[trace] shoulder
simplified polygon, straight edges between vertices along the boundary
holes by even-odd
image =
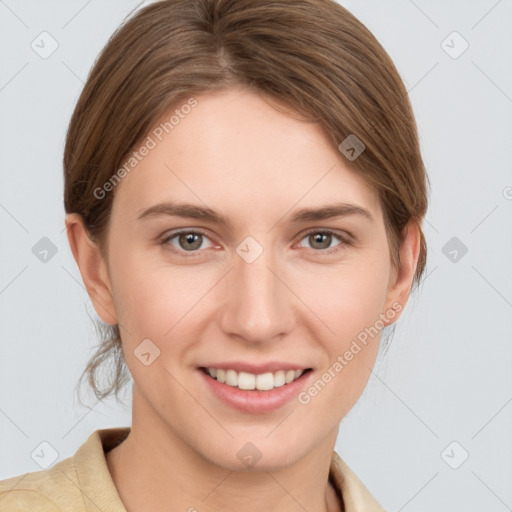
[[[16,476],[0,481],[0,512],[86,512],[86,510],[126,512],[109,473],[105,457],[105,452],[123,441],[130,431],[128,427],[95,430],[78,449],[73,456],[66,458],[48,469]]]
[[[73,507],[77,512],[83,510],[80,505],[82,501],[72,457],[65,459],[48,469],[16,476],[0,481],[0,511],[5,512],[25,512],[33,510],[39,512],[61,512],[66,508]]]

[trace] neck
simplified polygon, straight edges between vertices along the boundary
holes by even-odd
[[[302,512],[307,509],[322,512],[339,512],[341,508],[335,491],[328,481],[330,464],[337,433],[337,428],[321,446],[316,447],[299,460],[283,468],[245,471],[233,471],[218,465],[197,451],[158,417],[147,404],[134,401],[132,426],[128,437],[119,445],[106,454],[107,464],[121,499],[128,512],[180,510],[190,512],[238,511],[253,512],[264,510],[286,512]]]

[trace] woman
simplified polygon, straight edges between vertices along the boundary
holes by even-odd
[[[382,329],[397,321],[425,267],[426,245],[421,226],[427,207],[427,181],[407,93],[390,58],[368,30],[342,7],[331,0],[279,1],[275,0],[185,0],[157,2],[142,9],[117,30],[94,65],[70,122],[64,155],[66,224],[70,246],[98,317],[111,328],[86,372],[99,399],[119,391],[126,378],[124,362],[133,378],[132,427],[96,430],[74,455],[45,470],[0,482],[1,510],[117,511],[170,510],[383,511],[382,507],[334,450],[340,422],[360,397],[375,363]],[[100,390],[95,378],[101,362],[112,356],[118,363],[109,388]]]

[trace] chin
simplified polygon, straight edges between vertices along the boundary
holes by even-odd
[[[210,453],[202,454],[214,464],[230,471],[243,472],[278,471],[294,463],[306,453],[306,444],[303,439],[294,443],[282,436],[276,436],[273,440],[269,430],[254,437],[247,434],[231,439],[225,443],[218,443],[221,450],[211,453],[211,446],[207,448]]]

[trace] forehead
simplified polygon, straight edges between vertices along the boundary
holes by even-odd
[[[116,191],[118,205],[139,209],[158,201],[183,199],[192,202],[202,202],[211,206],[234,205],[256,214],[263,211],[279,212],[299,202],[303,206],[320,202],[349,201],[378,212],[379,206],[376,193],[347,164],[343,156],[331,146],[319,126],[311,122],[300,120],[274,108],[259,95],[242,88],[194,95],[195,105],[189,108],[191,101],[177,104],[156,123],[143,143],[151,147],[126,176]]]

